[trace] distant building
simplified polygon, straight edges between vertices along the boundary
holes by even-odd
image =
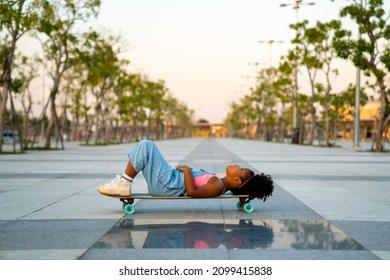
[[[366,141],[372,141],[379,130],[378,123],[379,101],[370,101],[360,108],[360,136],[361,140]],[[338,137],[343,138],[348,140],[353,138],[354,130],[354,116],[350,114],[345,117],[345,121],[338,123]],[[390,139],[390,127],[388,126],[386,133],[387,138]]]
[[[224,125],[222,124],[210,124],[204,121],[199,121],[193,125],[192,136],[193,137],[210,138],[208,137],[222,138],[226,137],[226,129]]]

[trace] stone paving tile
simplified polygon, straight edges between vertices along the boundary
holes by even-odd
[[[226,165],[235,163],[252,168],[257,172],[264,172],[272,175],[276,184],[274,195],[264,203],[258,200],[253,201],[256,210],[251,214],[236,210],[234,200],[193,200],[184,202],[178,201],[137,201],[136,212],[130,219],[180,219],[195,220],[204,219],[239,220],[243,219],[289,221],[327,221],[362,246],[362,250],[296,250],[275,248],[270,250],[172,249],[125,249],[121,248],[99,249],[94,248],[99,241],[124,215],[119,202],[99,195],[96,191],[96,185],[110,180],[123,171],[127,161],[127,153],[136,143],[98,147],[80,146],[76,143],[66,143],[65,151],[33,151],[20,155],[0,155],[0,259],[218,259],[390,259],[389,237],[390,229],[390,201],[389,176],[390,158],[388,154],[352,151],[351,144],[343,143],[337,148],[324,148],[234,139],[177,139],[156,142],[163,154],[171,165],[186,164],[192,167],[212,170],[222,175]],[[140,175],[135,180],[136,191],[146,191],[146,184]]]

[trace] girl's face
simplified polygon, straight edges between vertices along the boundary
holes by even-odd
[[[226,172],[227,176],[234,177],[238,177],[241,181],[242,179],[243,178],[247,178],[250,176],[251,172],[251,170],[247,168],[243,168],[238,165],[230,165],[226,166]]]

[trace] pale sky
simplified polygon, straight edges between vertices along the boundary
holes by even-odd
[[[175,97],[194,110],[196,119],[204,118],[213,123],[222,121],[228,112],[230,102],[237,100],[249,93],[249,86],[254,85],[255,66],[250,64],[256,62],[262,63],[259,67],[268,67],[271,59],[274,67],[282,56],[291,48],[290,42],[295,33],[288,26],[296,21],[296,10],[292,8],[296,0],[103,0],[98,19],[91,24],[98,29],[107,29],[114,34],[121,34],[128,43],[128,51],[123,55],[131,61],[131,71],[143,73],[153,80],[162,79]],[[299,10],[299,20],[308,19],[311,26],[318,20],[323,22],[337,18],[341,6],[346,5],[348,1],[337,0],[333,2],[329,0],[316,0],[316,5],[312,6],[302,4]],[[354,83],[355,71],[350,63],[340,63],[340,74],[334,85],[343,90],[350,83]],[[271,57],[269,44],[258,43],[262,41],[276,40],[284,43],[273,44]],[[300,87],[304,88],[307,81],[304,76],[300,81]],[[287,7],[279,7],[283,3],[291,5]],[[308,3],[315,0],[307,0],[302,3]]]

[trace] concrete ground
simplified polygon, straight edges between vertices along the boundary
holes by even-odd
[[[352,150],[351,143],[343,143],[340,147],[326,148],[234,139],[190,139],[156,141],[156,143],[169,163],[174,166],[181,164],[212,170],[222,175],[226,165],[236,163],[259,172],[271,174],[276,184],[274,195],[265,202],[254,200],[254,213],[248,214],[237,209],[235,200],[202,199],[190,200],[145,200],[137,201],[134,215],[124,215],[120,201],[97,194],[96,187],[99,183],[108,182],[118,173],[122,173],[127,162],[127,152],[135,143],[97,147],[87,147],[67,142],[65,151],[30,151],[25,154],[0,156],[0,260],[75,259],[269,259],[298,260],[349,259],[353,260],[390,259],[390,155]],[[134,192],[146,192],[146,185],[141,174],[135,179]]]

